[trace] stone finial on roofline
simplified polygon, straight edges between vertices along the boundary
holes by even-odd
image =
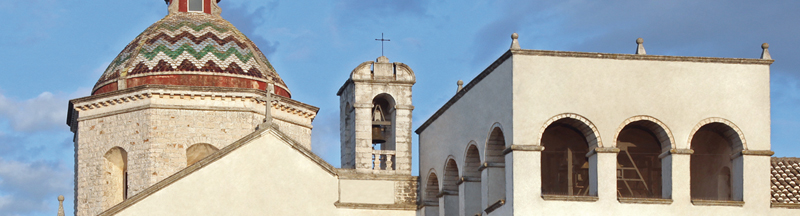
[[[62,195],[60,195],[58,196],[59,206],[57,214],[59,216],[65,216],[65,214],[63,206],[64,196]]]
[[[769,60],[772,59],[770,55],[768,50],[769,46],[769,44],[768,43],[764,43],[761,45],[762,49],[761,59],[765,59]]]
[[[511,36],[512,40],[512,43],[510,49],[521,49],[521,48],[518,42],[518,37],[519,37],[517,33],[513,33]]]
[[[457,83],[458,88],[457,89],[457,93],[461,91],[463,88],[463,84],[464,84],[463,80],[458,80]]]
[[[643,46],[643,39],[641,38],[637,38],[636,42],[637,44],[637,49],[635,54],[644,55],[646,55],[646,52]]]

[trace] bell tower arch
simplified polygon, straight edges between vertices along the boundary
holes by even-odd
[[[354,169],[358,172],[366,173],[411,174],[411,120],[413,108],[412,101],[412,87],[415,83],[415,77],[413,72],[407,65],[397,62],[391,63],[385,56],[381,56],[375,61],[369,61],[361,64],[352,71],[350,77],[340,89],[337,94],[340,98],[341,167],[345,169]]]

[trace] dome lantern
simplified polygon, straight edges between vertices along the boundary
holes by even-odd
[[[221,0],[165,0],[166,4],[170,7],[169,8],[170,13],[177,12],[194,12],[210,14],[214,13],[219,14],[215,12],[219,11],[219,7],[217,5]]]

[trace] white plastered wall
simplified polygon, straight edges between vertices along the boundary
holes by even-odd
[[[376,210],[337,208],[333,205],[339,198],[339,181],[336,176],[325,170],[318,164],[299,152],[284,141],[269,133],[253,140],[219,159],[171,184],[123,210],[116,215],[296,215],[414,215],[415,211],[391,210]]]
[[[769,66],[756,64],[704,63],[679,61],[616,60],[612,59],[521,55],[514,55],[514,94],[514,145],[539,145],[541,130],[546,121],[561,113],[574,113],[585,117],[597,127],[603,147],[615,147],[614,139],[619,127],[628,118],[639,115],[652,116],[664,123],[672,133],[677,149],[687,149],[691,131],[702,120],[713,117],[728,119],[740,128],[749,150],[770,150],[770,138]],[[541,196],[540,152],[530,151],[517,151],[506,156],[513,159],[514,215],[598,215],[598,209],[603,209],[600,215],[750,215],[777,214],[783,209],[769,209],[769,156],[745,156],[744,175],[744,207],[702,206],[691,204],[689,188],[689,155],[672,155],[672,204],[623,204],[617,201],[615,171],[616,154],[602,153],[597,154],[598,172],[597,179],[599,200],[594,202],[544,201]]]
[[[512,141],[511,108],[511,82],[511,69],[512,65],[510,61],[505,61],[481,81],[474,86],[461,98],[431,124],[419,135],[420,143],[420,174],[420,182],[427,182],[427,172],[433,168],[439,178],[439,186],[443,185],[443,181],[445,163],[448,156],[452,156],[458,165],[459,171],[459,176],[462,176],[468,143],[472,140],[476,142],[481,158],[481,162],[485,162],[485,153],[486,143],[493,128],[498,126],[502,128],[507,146]],[[487,182],[482,178],[481,192],[485,195],[487,190]],[[491,202],[483,199],[481,209],[485,209]],[[511,191],[506,190],[506,199],[512,195]],[[506,180],[510,179],[510,172],[506,172]],[[426,190],[422,183],[420,191]],[[510,164],[507,159],[506,168]]]

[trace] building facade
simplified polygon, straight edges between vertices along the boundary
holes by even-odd
[[[501,215],[606,215],[797,214],[800,208],[799,159],[770,157],[769,54],[765,43],[762,59],[743,59],[646,55],[640,39],[635,54],[585,53],[521,49],[514,33],[511,48],[465,87],[460,84],[456,95],[415,131],[420,135],[420,177],[412,176],[412,87],[417,81],[413,70],[406,64],[391,61],[385,56],[357,65],[339,90],[341,167],[334,167],[310,151],[312,124],[319,108],[293,99],[288,87],[257,46],[220,15],[219,0],[166,0],[169,14],[142,32],[114,59],[87,97],[70,100],[67,123],[75,134],[75,215]]]

